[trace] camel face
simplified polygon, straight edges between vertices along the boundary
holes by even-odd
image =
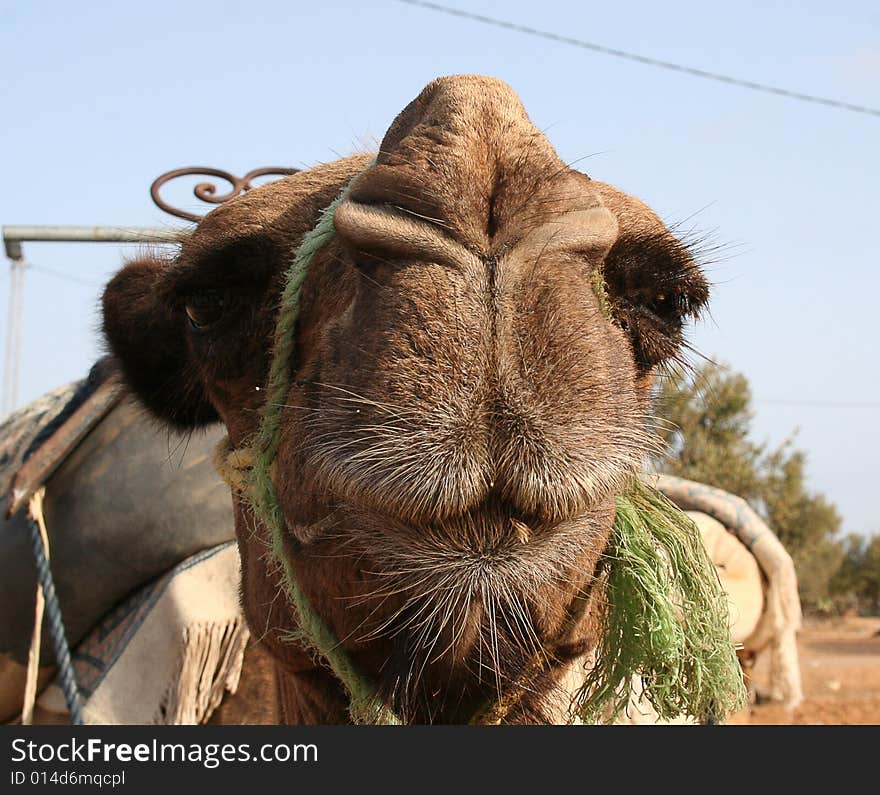
[[[252,191],[207,215],[174,261],[143,260],[129,264],[109,283],[104,298],[104,330],[134,392],[163,421],[189,429],[221,418],[235,446],[247,444],[259,427],[282,281],[300,240],[346,184],[350,189],[335,213],[335,237],[314,256],[303,286],[273,477],[303,588],[352,653],[383,681],[400,708],[419,711],[416,683],[460,676],[464,693],[455,707],[431,707],[448,718],[479,699],[563,625],[574,597],[591,578],[613,522],[614,498],[652,443],[645,425],[651,370],[679,352],[684,322],[707,301],[707,285],[685,249],[644,204],[565,166],[508,86],[489,78],[457,77],[434,81],[398,116],[386,134],[375,164],[362,155],[327,164]],[[244,603],[252,626],[282,628],[290,622],[271,595],[278,583],[253,549],[253,518],[243,500],[236,502],[244,571]],[[572,642],[572,656],[585,650],[586,634]],[[291,651],[278,642],[277,655],[290,661]]]

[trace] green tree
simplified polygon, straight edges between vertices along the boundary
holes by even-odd
[[[659,429],[667,453],[654,463],[665,472],[712,485],[743,497],[768,523],[792,556],[798,575],[801,599],[806,609],[824,610],[831,606],[831,582],[844,558],[843,548],[835,538],[840,529],[841,519],[835,506],[822,495],[810,492],[805,484],[806,455],[794,447],[794,438],[789,438],[774,450],[753,441],[750,434],[753,415],[749,385],[746,377],[714,362],[690,371],[671,374],[663,378],[655,394],[656,413],[660,419]]]
[[[660,419],[659,428],[667,453],[659,463],[662,469],[671,474],[706,483],[747,498],[757,495],[759,478],[758,470],[762,449],[749,439],[752,418],[750,389],[745,377],[714,363],[708,363],[689,374],[681,373],[664,377],[655,395],[656,413]]]
[[[875,535],[869,538],[851,533],[843,542],[843,561],[831,582],[831,590],[842,609],[852,608],[864,614],[876,615],[880,613],[880,535]]]
[[[864,604],[864,611],[873,615],[880,615],[880,535],[875,534],[866,543],[863,559],[863,579],[860,594]]]
[[[813,608],[827,609],[831,607],[831,581],[843,561],[843,547],[835,537],[840,530],[841,518],[835,506],[820,494],[810,493],[805,486],[806,455],[793,447],[793,443],[790,439],[762,459],[757,500],[763,507],[763,515],[793,558],[798,575],[802,603]]]

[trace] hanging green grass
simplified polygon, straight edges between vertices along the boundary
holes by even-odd
[[[729,633],[726,597],[694,523],[663,494],[637,478],[617,501],[617,512],[609,547],[602,559],[608,588],[595,662],[576,699],[579,718],[589,723],[614,721],[630,703],[633,680],[641,680],[645,698],[663,721],[687,715],[701,722],[714,722],[745,706],[745,691],[741,671]]]

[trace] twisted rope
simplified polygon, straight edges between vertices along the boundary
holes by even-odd
[[[60,606],[54,586],[54,582],[40,525],[42,514],[41,502],[42,490],[32,497],[27,518],[27,525],[37,571],[38,582],[45,600],[45,614],[48,621],[49,632],[59,670],[59,678],[73,725],[83,725],[82,705],[77,683],[75,677]],[[38,626],[34,634],[40,633]]]
[[[253,462],[242,488],[254,513],[269,528],[271,539],[270,556],[281,569],[283,587],[296,615],[298,630],[291,639],[317,651],[325,659],[334,673],[348,691],[352,718],[357,722],[392,724],[400,724],[401,720],[378,699],[376,686],[359,670],[341,647],[338,638],[313,608],[308,598],[299,585],[289,557],[284,550],[285,525],[270,470],[278,452],[280,420],[294,365],[295,327],[298,318],[302,288],[312,258],[335,234],[333,219],[336,208],[348,193],[350,182],[322,213],[316,226],[305,235],[295,254],[287,275],[281,298],[267,387],[267,398],[262,411],[261,425],[252,445]],[[231,470],[246,468],[252,455],[243,453],[236,462],[227,457]]]

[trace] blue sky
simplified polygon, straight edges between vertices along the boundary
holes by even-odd
[[[643,198],[670,222],[683,222],[728,248],[724,260],[708,267],[715,288],[711,316],[691,334],[696,349],[748,376],[755,399],[755,438],[776,444],[798,429],[796,444],[807,452],[811,487],[838,504],[846,532],[880,532],[873,477],[880,436],[880,380],[875,332],[880,284],[876,238],[880,215],[880,118],[807,104],[650,67],[432,12],[390,0],[298,2],[45,2],[0,2],[0,150],[2,157],[0,224],[177,225],[152,204],[147,188],[157,175],[177,166],[208,165],[240,173],[262,165],[309,166],[374,144],[403,106],[437,75],[485,73],[509,82],[564,158],[599,179]],[[875,2],[625,2],[449,2],[457,7],[664,60],[863,105],[880,107],[880,6]],[[97,304],[102,284],[136,248],[113,245],[29,243],[24,254],[35,266],[26,276],[20,403],[84,374],[100,351]],[[9,276],[0,272],[0,311],[6,316]],[[169,196],[196,208],[190,193],[170,191]],[[4,321],[0,326],[0,346],[6,346]]]

